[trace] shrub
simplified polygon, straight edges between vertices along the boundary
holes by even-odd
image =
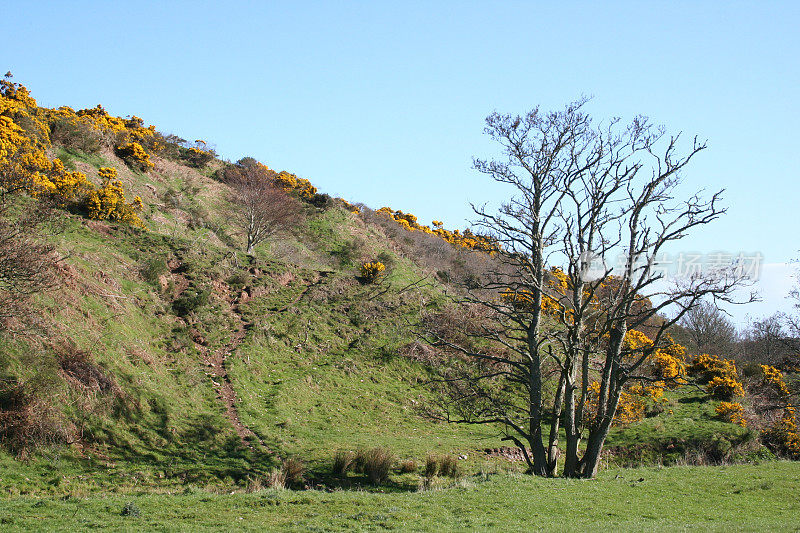
[[[62,444],[72,440],[74,429],[64,420],[63,415],[51,402],[44,400],[31,384],[21,382],[15,379],[0,379],[0,441],[9,451],[23,455],[29,450],[39,445]]]
[[[237,271],[228,278],[227,280],[227,284],[233,287],[240,288],[250,283],[251,279],[250,275],[245,271]]]
[[[715,377],[731,377],[737,380],[738,376],[735,364],[732,360],[724,359],[708,354],[700,354],[694,358],[691,365],[688,366],[686,370],[689,375],[696,377],[701,384],[709,383]]]
[[[166,260],[162,257],[152,257],[143,261],[140,267],[140,272],[144,280],[150,283],[153,283],[157,282],[160,276],[166,273],[167,269]]]
[[[130,167],[141,172],[146,172],[155,166],[150,160],[149,155],[142,146],[142,145],[137,142],[129,142],[116,147],[116,154]]]
[[[715,409],[716,416],[724,421],[736,424],[746,428],[746,422],[743,416],[743,409],[741,404],[737,402],[733,402],[721,401]]]
[[[730,400],[734,397],[744,396],[744,390],[742,385],[738,380],[738,374],[735,363],[731,360],[720,358],[716,356],[707,354],[702,354],[697,356],[687,368],[687,373],[696,377],[697,381],[706,385],[707,392],[714,398],[722,400]]]
[[[323,209],[329,208],[332,203],[332,200],[331,196],[325,193],[316,193],[309,199],[309,203],[318,208]]]
[[[189,288],[182,293],[173,303],[173,309],[178,316],[185,316],[201,307],[207,303],[209,298],[209,292],[205,290],[200,290]]]
[[[789,397],[790,392],[783,378],[783,373],[775,367],[768,365],[760,365],[761,373],[763,377],[763,385],[771,389],[782,398],[785,399]]]
[[[364,240],[358,237],[344,242],[339,245],[337,249],[334,250],[330,253],[339,259],[341,265],[345,266],[353,264],[361,253],[365,245]]]
[[[715,376],[707,385],[707,390],[713,398],[723,400],[729,400],[735,397],[739,397],[744,396],[744,392],[742,384],[730,377],[725,377]]]
[[[101,189],[92,190],[83,201],[83,206],[87,213],[89,218],[97,220],[114,220],[141,226],[142,222],[137,213],[143,209],[142,199],[136,195],[132,203],[127,203],[122,183],[117,177],[117,170],[112,167],[103,167],[98,170],[100,177],[104,180]]]
[[[216,153],[213,149],[208,147],[204,140],[195,140],[195,146],[181,149],[180,151],[181,159],[189,166],[196,168],[203,168],[216,157]]]
[[[337,451],[334,456],[332,468],[332,473],[337,476],[341,477],[345,476],[347,472],[353,469],[355,456],[351,451]]]
[[[132,502],[127,502],[123,507],[120,513],[121,516],[128,516],[132,517],[137,518],[141,516],[141,512],[137,505]]]
[[[668,346],[658,349],[649,357],[655,373],[656,377],[664,381],[666,386],[670,388],[674,388],[685,383],[686,369],[685,359],[686,349],[681,345],[673,342]]]
[[[91,392],[113,393],[119,397],[122,393],[112,376],[108,375],[92,361],[91,355],[87,352],[79,349],[75,344],[70,341],[59,345],[55,349],[56,355],[60,369],[68,380],[77,386]]]
[[[795,411],[794,407],[786,407],[780,420],[776,422],[762,433],[762,438],[766,446],[776,454],[796,460],[800,459],[800,435],[798,432]]]
[[[377,281],[380,276],[385,272],[385,265],[377,260],[373,262],[367,262],[362,264],[360,270],[362,279],[367,283],[373,283]]]
[[[100,133],[84,121],[80,120],[77,116],[73,117],[65,117],[53,120],[50,125],[50,138],[54,143],[58,143],[67,148],[77,150],[87,154],[93,154],[98,152],[102,145],[102,141]]]

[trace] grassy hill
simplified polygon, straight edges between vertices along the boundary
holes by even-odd
[[[281,457],[298,456],[313,469],[325,470],[336,450],[388,445],[402,456],[422,460],[427,453],[467,453],[500,445],[493,432],[432,423],[416,412],[427,396],[425,369],[397,355],[398,348],[415,338],[410,326],[422,308],[443,303],[444,286],[403,254],[403,249],[376,226],[337,204],[322,210],[306,204],[304,222],[290,234],[261,245],[254,257],[244,255],[235,228],[225,222],[228,205],[223,184],[207,176],[222,163],[214,163],[202,172],[159,157],[148,174],[133,172],[108,149],[91,155],[55,146],[59,158],[90,176],[102,167],[115,167],[127,190],[144,200],[143,229],[59,213],[63,229],[53,239],[64,258],[61,268],[66,282],[57,290],[39,295],[34,303],[41,320],[35,334],[2,336],[3,374],[49,407],[50,417],[40,422],[58,436],[68,433],[74,444],[57,452],[61,462],[74,463],[75,472],[108,471],[108,476],[135,476],[133,481],[170,479],[243,484],[249,476],[264,475]],[[391,266],[381,284],[363,284],[357,278],[360,263],[380,256]],[[95,372],[112,384],[98,388],[92,380]],[[10,453],[29,453],[23,447]]]

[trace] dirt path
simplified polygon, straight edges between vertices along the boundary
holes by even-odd
[[[263,441],[251,430],[242,423],[239,416],[237,407],[238,399],[227,371],[227,361],[241,344],[246,335],[245,322],[238,313],[234,312],[237,321],[236,328],[232,333],[230,342],[214,350],[207,350],[205,356],[206,362],[209,366],[213,384],[217,393],[218,399],[224,404],[226,416],[234,427],[237,433],[245,445],[252,448],[252,442],[258,442],[264,447]]]
[[[238,399],[228,372],[228,359],[234,355],[246,336],[248,324],[241,315],[237,304],[233,302],[227,285],[225,285],[222,299],[229,308],[230,314],[236,321],[228,343],[215,348],[198,345],[208,369],[206,373],[210,376],[218,398],[225,408],[225,415],[232,425],[244,445],[252,449],[254,443],[260,444],[264,449],[268,448],[260,437],[242,423],[237,409]]]

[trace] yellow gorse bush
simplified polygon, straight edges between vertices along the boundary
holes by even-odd
[[[117,154],[131,167],[145,172],[154,167],[154,165],[150,160],[149,155],[138,142],[128,142],[117,147]]]
[[[621,392],[619,402],[614,416],[613,423],[614,426],[625,426],[643,419],[645,415],[647,404],[647,399],[653,397],[653,392],[647,390],[639,384],[638,386],[630,388]],[[597,381],[593,381],[589,386],[588,392],[587,411],[585,415],[589,423],[594,423],[598,407],[598,400],[600,393],[601,386]],[[655,393],[655,401],[661,398],[660,394]]]
[[[743,408],[741,404],[736,402],[721,401],[714,410],[717,417],[725,421],[745,427],[746,427],[746,422],[743,415]]]
[[[688,374],[696,377],[699,382],[706,385],[706,389],[711,396],[717,399],[728,400],[734,397],[744,397],[744,388],[739,379],[735,363],[731,360],[708,354],[697,355],[687,369]]]
[[[146,137],[154,135],[154,127],[143,128],[141,119],[134,117],[128,120],[109,116],[101,106],[76,113],[70,108],[64,107],[55,110],[39,108],[25,87],[5,79],[0,81],[0,188],[3,192],[20,191],[34,197],[48,197],[63,207],[74,206],[85,210],[90,218],[117,220],[142,226],[141,221],[136,213],[143,208],[141,198],[137,197],[130,203],[126,201],[122,184],[116,177],[116,170],[112,168],[99,169],[103,184],[98,190],[82,172],[68,171],[59,159],[51,160],[45,151],[50,148],[49,125],[54,120],[84,120],[95,128],[106,128],[116,131],[136,132],[133,137]],[[137,151],[144,160],[148,160],[146,156]]]
[[[367,262],[362,264],[360,268],[361,277],[369,283],[376,281],[384,272],[386,268],[382,262],[378,261],[374,261],[372,262]]]
[[[127,202],[122,183],[117,177],[117,169],[110,167],[99,168],[100,177],[104,180],[102,186],[98,189],[92,190],[85,199],[85,208],[90,218],[100,220],[111,220],[125,222],[135,225],[143,225],[137,213],[143,209],[141,197],[136,196],[131,203]]]
[[[760,365],[764,378],[764,382],[770,387],[777,392],[780,397],[784,398],[788,398],[790,392],[784,380],[782,372],[773,366],[767,365]]]
[[[388,207],[382,207],[376,212],[390,217],[403,227],[406,231],[420,231],[428,234],[437,236],[450,243],[468,249],[493,254],[498,250],[499,244],[493,239],[487,236],[477,235],[467,229],[463,233],[458,230],[451,231],[444,229],[442,221],[434,220],[432,223],[434,227],[419,224],[416,216],[410,213],[405,213],[399,210],[393,210]]]
[[[800,459],[800,436],[798,433],[795,408],[790,406],[785,408],[782,417],[770,427],[762,433],[762,437],[767,445],[774,451],[779,454],[796,460]]]
[[[309,180],[295,176],[297,175],[284,171],[282,171],[275,176],[275,182],[287,192],[293,192],[298,194],[301,199],[310,200],[317,192],[317,188],[313,186]]]
[[[727,376],[716,376],[706,385],[706,389],[713,398],[728,400],[734,397],[744,397],[744,390],[742,384],[734,378]]]

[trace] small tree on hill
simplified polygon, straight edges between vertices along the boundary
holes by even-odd
[[[245,236],[247,253],[252,254],[256,246],[265,240],[287,229],[298,222],[301,216],[302,209],[299,202],[274,183],[275,173],[259,163],[245,166],[237,164],[225,173],[225,180],[232,189],[230,199],[235,208],[234,217]]]

